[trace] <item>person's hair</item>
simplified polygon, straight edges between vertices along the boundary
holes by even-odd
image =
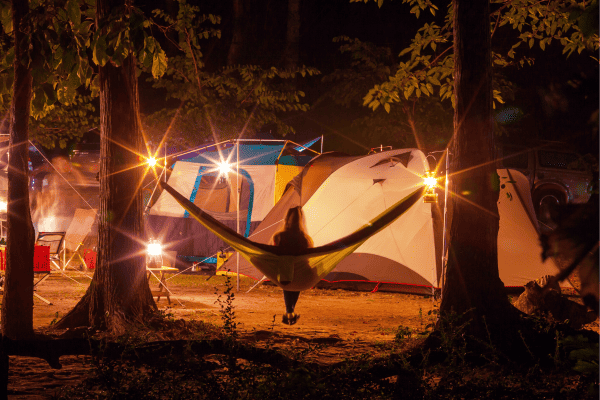
[[[284,219],[284,226],[283,230],[288,231],[299,231],[306,232],[304,217],[303,213],[300,206],[289,208]]]
[[[273,235],[272,239],[279,234],[286,232],[292,232],[299,233],[307,240],[309,247],[313,247],[313,243],[312,239],[308,234],[306,228],[304,216],[301,206],[295,206],[297,207],[292,207],[288,210],[284,219],[284,224],[283,228]]]

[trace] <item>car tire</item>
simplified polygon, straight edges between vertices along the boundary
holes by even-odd
[[[556,223],[553,220],[554,209],[559,206],[564,205],[566,201],[564,194],[556,190],[540,190],[542,191],[535,192],[532,197],[533,203],[537,218],[540,223],[542,230],[545,230],[542,228],[552,229]]]

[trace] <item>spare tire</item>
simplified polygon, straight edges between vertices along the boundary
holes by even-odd
[[[566,199],[563,193],[557,190],[539,190],[533,194],[532,198],[534,207],[538,221],[542,224],[541,229],[545,224],[548,228],[554,226],[553,216],[555,210],[558,206],[566,204]]]

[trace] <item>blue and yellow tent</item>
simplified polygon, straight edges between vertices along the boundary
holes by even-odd
[[[249,141],[239,140],[208,146],[196,151],[191,151],[177,157],[167,182],[187,199],[208,213],[218,221],[248,237],[280,198],[288,182],[315,156],[315,152],[307,150],[302,146],[289,141]],[[161,193],[156,202],[150,207],[146,220],[146,231],[148,236],[159,240],[166,245],[169,250],[177,251],[179,257],[186,256],[191,260],[202,260],[208,257],[214,257],[219,250],[228,246],[203,227],[191,219],[189,213],[167,193]],[[230,170],[224,172],[223,165],[228,165]],[[239,207],[237,204],[239,190]]]

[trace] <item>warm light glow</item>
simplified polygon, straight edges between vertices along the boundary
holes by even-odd
[[[434,192],[437,186],[437,178],[434,177],[434,172],[428,171],[423,179],[423,182],[426,186],[426,190],[423,199],[425,203],[437,203],[437,199],[438,195]]]
[[[437,179],[434,177],[429,176],[425,178],[424,179],[424,184],[429,187],[429,188],[434,187],[437,185]]]
[[[231,165],[226,162],[222,162],[218,164],[218,169],[220,174],[222,175],[226,175],[230,172],[232,171],[231,166]]]
[[[150,167],[153,167],[157,164],[157,160],[153,157],[151,157],[147,159],[147,162]]]
[[[162,246],[160,243],[156,242],[149,242],[147,246],[147,251],[148,255],[153,256],[160,256],[162,253]]]
[[[0,212],[7,212],[7,202],[5,201],[0,201]]]

